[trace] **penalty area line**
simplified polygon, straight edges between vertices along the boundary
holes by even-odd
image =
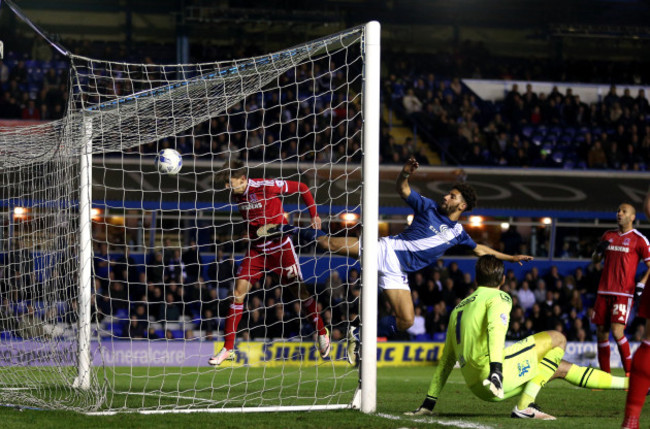
[[[444,420],[436,419],[432,417],[402,417],[400,416],[382,413],[375,413],[376,416],[392,420],[403,420],[418,423],[424,423],[429,424],[433,423],[441,425],[466,429],[492,429],[492,427],[460,420]]]

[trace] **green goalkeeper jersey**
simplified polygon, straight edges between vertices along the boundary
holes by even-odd
[[[509,317],[512,306],[512,300],[508,294],[496,288],[479,287],[476,291],[457,305],[451,313],[447,333],[445,346],[438,366],[435,371],[429,390],[428,395],[437,398],[456,362],[460,364],[461,370],[468,385],[473,385],[482,381],[479,375],[489,370],[489,362],[496,362],[503,363],[505,343],[505,338],[509,323]]]

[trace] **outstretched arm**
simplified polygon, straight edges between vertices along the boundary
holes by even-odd
[[[411,157],[405,164],[401,172],[396,181],[396,189],[398,194],[401,198],[405,199],[409,197],[411,193],[411,190],[408,181],[409,176],[413,173],[419,168],[419,164],[415,158]]]
[[[531,256],[527,255],[508,255],[497,251],[487,246],[478,243],[473,252],[476,256],[480,256],[488,254],[492,255],[499,259],[503,261],[514,262],[518,263],[522,266],[522,262],[527,262],[535,259]]]
[[[290,194],[299,193],[303,201],[308,208],[312,221],[311,227],[315,229],[320,229],[322,225],[322,221],[317,212],[317,207],[314,199],[308,187],[305,183],[293,181],[286,181],[287,185],[287,191],[286,193]]]

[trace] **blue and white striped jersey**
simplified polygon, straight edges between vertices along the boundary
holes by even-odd
[[[422,196],[411,189],[411,194],[404,201],[414,209],[414,217],[410,226],[401,233],[391,238],[391,243],[401,265],[403,271],[408,273],[417,271],[433,263],[444,254],[446,250],[457,245],[465,245],[474,249],[477,245],[458,222],[452,221],[445,215],[439,212],[437,203],[430,199]]]

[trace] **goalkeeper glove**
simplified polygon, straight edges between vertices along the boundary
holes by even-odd
[[[503,384],[502,363],[496,362],[490,362],[490,373],[488,379],[484,380],[483,383],[484,386],[488,386],[493,395],[500,399],[504,398]]]
[[[640,298],[643,292],[645,287],[645,283],[641,282],[639,282],[636,284],[635,291],[635,296],[636,298]]]
[[[608,247],[610,243],[608,242],[610,241],[600,241],[596,247],[596,253],[602,255]]]
[[[427,395],[424,401],[420,407],[413,411],[406,412],[403,414],[410,416],[429,416],[433,415],[433,410],[436,404],[437,400],[436,398]]]

